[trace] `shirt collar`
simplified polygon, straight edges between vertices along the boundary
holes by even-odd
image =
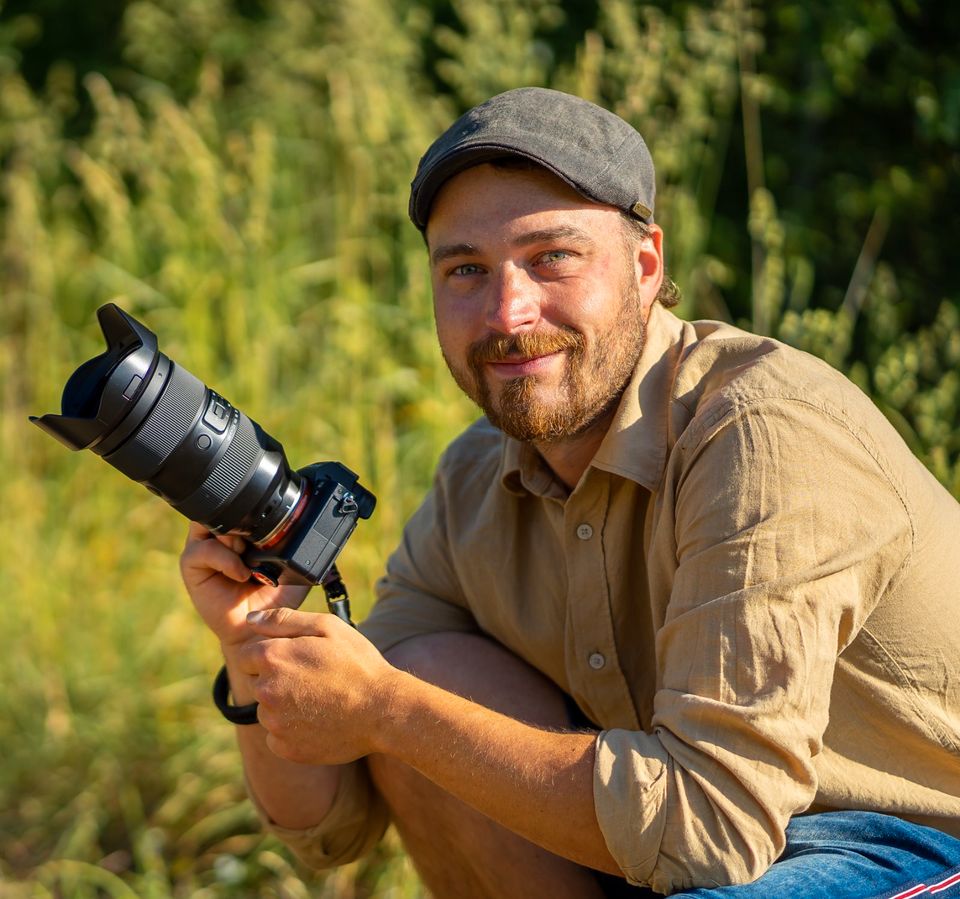
[[[671,397],[686,341],[685,329],[690,327],[658,303],[654,303],[648,317],[644,347],[632,377],[620,401],[612,423],[591,464],[595,467],[629,478],[652,492],[660,482],[668,454]]]
[[[508,491],[520,496],[530,493],[538,496],[549,497],[565,500],[568,494],[565,485],[561,484],[547,464],[533,446],[504,435],[500,472],[501,482]]]
[[[644,347],[630,381],[619,404],[612,423],[592,462],[592,466],[629,478],[652,492],[659,484],[667,458],[670,403],[677,370],[683,354],[685,323],[655,302],[648,317]],[[532,446],[505,436],[500,467],[501,484],[510,492],[519,495],[529,492],[543,496],[555,495],[562,500],[568,492],[559,484],[538,452]]]

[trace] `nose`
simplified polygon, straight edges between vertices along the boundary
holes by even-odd
[[[486,317],[486,325],[493,331],[508,334],[529,330],[536,326],[540,317],[540,295],[537,286],[523,269],[512,265],[504,265],[498,273],[498,277],[491,280],[491,295],[489,299]]]

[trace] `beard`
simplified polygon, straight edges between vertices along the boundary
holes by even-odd
[[[645,321],[638,289],[632,281],[628,281],[623,293],[621,307],[610,328],[597,336],[596,345],[589,349],[583,333],[568,325],[546,331],[523,332],[515,335],[490,334],[469,346],[465,367],[456,365],[443,353],[448,366],[459,386],[481,409],[493,425],[517,440],[539,444],[559,443],[581,435],[603,421],[618,403],[634,370],[645,341]],[[485,363],[541,356],[558,352],[565,355],[565,370],[558,388],[549,397],[540,396],[537,375],[526,375],[506,381],[497,393],[492,390],[485,372]]]

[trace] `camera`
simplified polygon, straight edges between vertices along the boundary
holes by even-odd
[[[30,417],[33,422],[72,450],[90,449],[129,478],[141,483],[187,518],[201,523],[214,533],[241,535],[249,544],[242,557],[256,579],[265,584],[324,585],[329,600],[331,581],[340,582],[333,563],[360,520],[371,517],[377,498],[358,483],[358,476],[338,462],[315,463],[295,471],[289,466],[281,444],[227,400],[158,350],[156,335],[115,304],[105,304],[96,312],[108,349],[82,364],[67,381],[62,396],[61,413]]]

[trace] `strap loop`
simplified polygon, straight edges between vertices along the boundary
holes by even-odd
[[[230,686],[226,666],[222,666],[214,681],[212,694],[214,703],[223,716],[232,723],[238,725],[252,725],[258,723],[257,710],[258,706],[256,702],[240,706],[229,704]]]

